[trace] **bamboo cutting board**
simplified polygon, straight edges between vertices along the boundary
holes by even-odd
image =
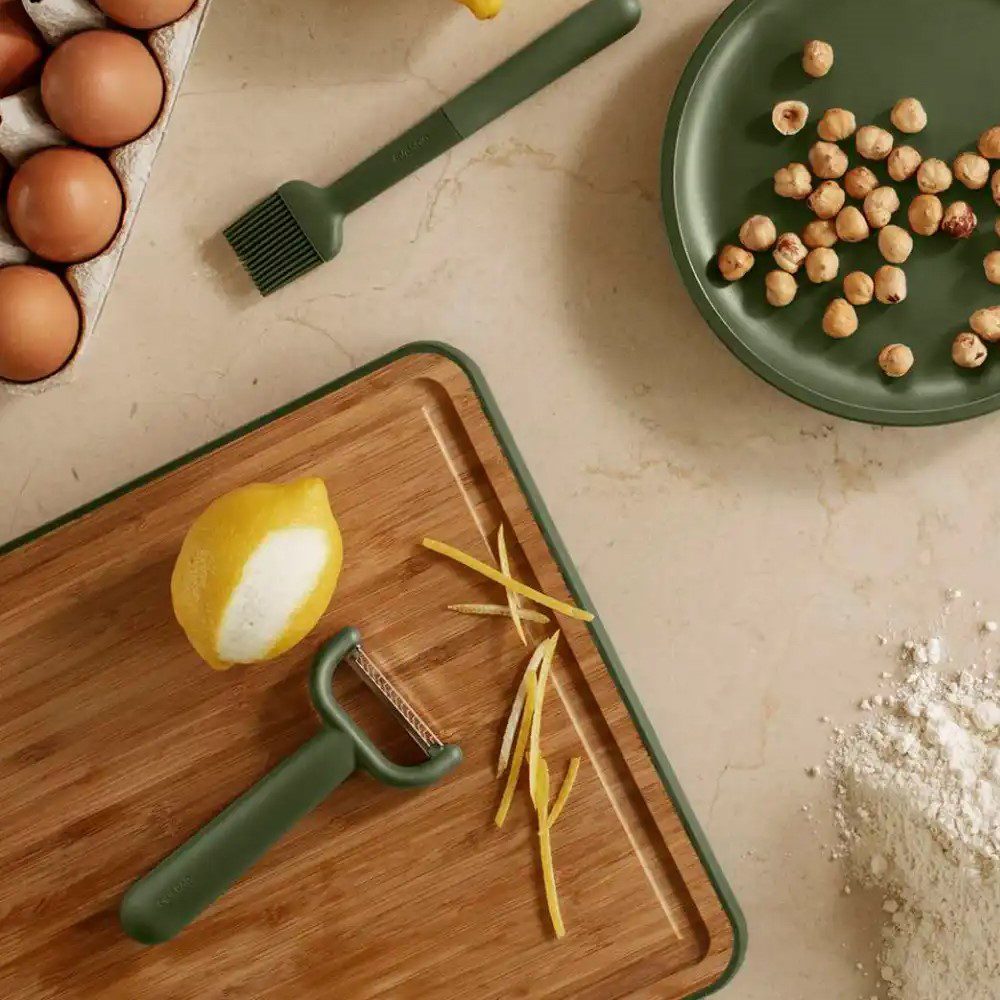
[[[447,603],[504,601],[502,589],[418,547],[424,534],[441,538],[485,559],[498,525],[506,524],[514,574],[561,599],[587,603],[477,373],[446,349],[416,345],[357,373],[17,544],[0,557],[0,995],[7,1000],[59,998],[460,998],[559,997],[580,1000],[691,997],[734,972],[742,950],[740,916],[677,791],[667,795],[660,778],[673,779],[647,726],[601,628],[566,621],[546,708],[543,745],[556,784],[573,754],[583,756],[580,778],[553,837],[567,936],[556,942],[547,923],[531,805],[519,794],[503,832],[492,823],[500,789],[494,773],[500,736],[526,655],[509,621],[454,615]],[[115,912],[125,889],[318,728],[305,688],[308,665],[321,639],[348,623],[360,627],[366,644],[444,737],[462,745],[466,761],[454,775],[423,793],[400,793],[357,774],[281,842],[253,871],[172,943],[146,949],[122,935]],[[170,614],[168,580],[183,534],[196,515],[218,494],[251,481],[284,480],[308,474],[324,478],[345,537],[345,570],[331,609],[309,640],[275,663],[218,674],[200,664]],[[342,695],[359,719],[400,756],[406,739],[350,684]]]

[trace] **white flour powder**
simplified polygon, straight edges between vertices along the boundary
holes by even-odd
[[[891,1000],[998,1000],[1000,996],[1000,778],[1000,686],[995,675],[944,677],[934,665],[942,659],[940,639],[905,646],[908,674],[896,688],[871,707],[870,717],[853,728],[836,731],[828,766],[836,787],[835,817],[843,840],[843,854],[854,878],[885,893],[886,922],[879,970]]]

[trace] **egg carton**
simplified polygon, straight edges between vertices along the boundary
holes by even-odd
[[[118,179],[125,197],[122,225],[113,242],[96,258],[64,268],[66,280],[78,299],[81,313],[81,332],[76,352],[68,364],[52,376],[30,384],[15,383],[0,379],[0,388],[17,395],[34,395],[73,380],[82,356],[92,338],[133,225],[184,76],[205,21],[210,0],[196,0],[191,10],[177,22],[142,35],[160,66],[165,80],[165,96],[160,115],[149,131],[133,142],[110,151],[106,160]],[[44,148],[71,143],[46,119],[38,87],[33,87],[0,100],[0,155],[15,168],[32,154]],[[54,47],[67,37],[92,28],[118,28],[100,10],[84,0],[20,0],[50,47]],[[0,210],[0,266],[28,262],[32,255],[15,240]]]

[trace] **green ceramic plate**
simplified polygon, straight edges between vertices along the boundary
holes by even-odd
[[[808,0],[736,0],[710,29],[683,74],[670,112],[663,149],[662,196],[672,249],[684,280],[701,312],[726,345],[755,372],[796,399],[840,416],[884,424],[925,425],[964,419],[1000,408],[1000,347],[978,371],[958,370],[950,360],[950,342],[976,308],[1000,303],[1000,289],[985,282],[981,259],[1000,244],[992,228],[999,211],[987,191],[970,192],[956,183],[943,199],[970,201],[980,218],[978,233],[968,241],[919,237],[906,269],[910,292],[906,302],[890,307],[874,304],[859,308],[860,330],[850,340],[832,341],[819,328],[824,307],[841,292],[840,282],[813,287],[802,273],[797,301],[783,310],[771,309],[764,300],[763,279],[774,264],[762,253],[746,279],[730,287],[718,276],[713,259],[721,244],[735,241],[739,225],[750,213],[770,214],[780,231],[797,230],[811,217],[807,206],[776,197],[771,180],[774,170],[790,161],[805,162],[819,116],[829,106],[853,109],[859,122],[889,126],[889,110],[900,96],[918,96],[929,113],[928,128],[907,140],[925,155],[950,160],[964,149],[974,149],[979,132],[1000,122],[1000,0],[844,0],[823,4]],[[781,137],[770,124],[770,109],[781,99],[801,99],[810,106],[810,123],[794,138]],[[801,46],[806,38],[824,38],[835,47],[834,69],[824,79],[812,80],[800,70]],[[918,360],[905,379],[888,380],[874,362],[881,345],[899,341],[910,345]],[[839,245],[842,275],[859,267],[871,273],[882,263],[873,238],[863,245]],[[905,226],[905,208],[916,193],[915,181],[895,184],[903,204],[894,221]],[[851,166],[862,162],[848,139]],[[883,164],[867,164],[889,183]]]

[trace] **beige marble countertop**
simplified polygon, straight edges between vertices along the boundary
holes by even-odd
[[[874,994],[871,971],[878,901],[842,894],[843,876],[826,858],[828,789],[803,771],[825,755],[829,730],[820,716],[848,722],[890,662],[875,635],[931,621],[947,586],[962,586],[970,605],[952,618],[960,635],[972,634],[976,595],[989,605],[997,560],[1000,493],[990,457],[1000,435],[996,418],[933,430],[883,430],[828,418],[787,399],[751,375],[720,346],[689,301],[669,258],[658,202],[659,143],[670,97],[687,56],[722,5],[721,0],[649,0],[638,32],[351,217],[341,258],[269,300],[257,299],[216,234],[241,211],[293,175],[329,180],[567,12],[578,0],[512,0],[500,20],[481,26],[449,0],[216,0],[99,330],[75,383],[37,398],[0,397],[0,541],[7,540],[409,340],[441,338],[468,352],[481,365],[747,915],[752,940],[744,970],[722,994],[727,1000],[851,999]]]

